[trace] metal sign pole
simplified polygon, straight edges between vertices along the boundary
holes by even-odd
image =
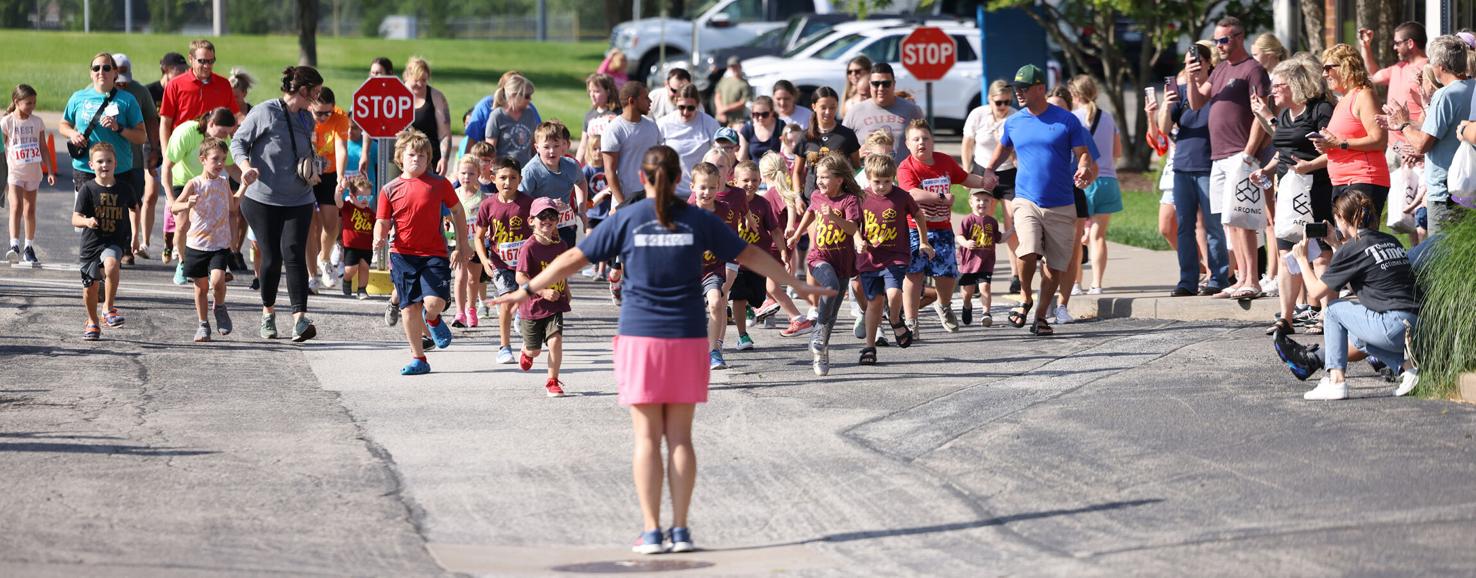
[[[926,82],[926,118],[930,127],[934,126],[933,88],[934,82]]]
[[[377,153],[375,160],[376,172],[373,185],[375,191],[382,191],[384,185],[389,181],[388,176],[389,159],[393,145],[393,139],[379,138],[373,138],[372,142],[376,143]],[[375,266],[381,271],[388,271],[388,243],[381,247],[375,256]]]

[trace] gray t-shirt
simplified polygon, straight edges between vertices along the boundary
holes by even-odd
[[[703,112],[697,112],[691,123],[683,122],[679,111],[674,111],[656,121],[664,143],[674,149],[680,157],[683,174],[677,188],[677,194],[684,199],[690,197],[690,170],[700,162],[712,146],[714,134],[721,128],[716,119]]]
[[[122,83],[116,85],[121,89],[126,90],[138,103],[144,118],[145,126],[151,125],[158,126],[159,122],[158,108],[147,87],[136,82]],[[146,140],[144,144],[135,144],[131,146],[135,168],[150,166],[148,157],[144,152],[146,144],[150,150],[157,148],[156,137]]]
[[[496,153],[498,157],[511,156],[521,164],[526,164],[533,155],[533,137],[539,123],[539,117],[531,113],[531,108],[524,111],[520,118],[515,120],[502,108],[495,108],[486,121],[484,138],[494,140],[496,144]]]
[[[867,138],[873,131],[885,129],[889,131],[894,139],[894,160],[899,163],[909,155],[906,148],[904,131],[908,123],[916,119],[924,118],[924,113],[915,103],[898,97],[891,106],[883,107],[870,100],[853,105],[847,111],[842,124],[854,131],[859,142],[864,146]]]
[[[662,144],[662,136],[655,122],[642,116],[637,123],[633,123],[620,116],[611,120],[601,138],[601,153],[617,153],[619,157],[616,169],[621,189],[627,200],[641,197],[643,189],[640,180],[640,172],[644,155],[650,148]],[[606,165],[607,172],[612,168]]]
[[[314,203],[315,199],[311,185],[296,175],[297,159],[313,154],[312,142],[314,122],[310,112],[304,109],[296,113],[291,120],[292,136],[296,141],[295,149],[289,138],[287,114],[280,99],[274,99],[258,104],[248,113],[230,143],[231,156],[238,161],[245,159],[259,171],[259,179],[246,188],[246,197],[263,204],[278,206],[295,207]]]
[[[583,180],[583,174],[575,160],[568,157],[560,157],[558,172],[550,171],[540,158],[535,157],[527,162],[521,171],[522,177],[519,191],[533,198],[545,197],[572,204],[572,192],[577,181]]]
[[[1447,186],[1448,170],[1461,143],[1455,133],[1461,122],[1472,118],[1474,112],[1471,108],[1473,91],[1476,87],[1476,81],[1464,80],[1455,82],[1438,90],[1425,110],[1425,118],[1421,131],[1437,139],[1436,143],[1426,154],[1426,169],[1427,199],[1434,201],[1450,201]]]

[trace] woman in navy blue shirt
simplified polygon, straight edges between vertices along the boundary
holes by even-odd
[[[618,256],[624,265],[624,297],[614,347],[614,363],[619,403],[630,408],[635,439],[633,476],[643,516],[643,531],[632,551],[643,554],[689,551],[695,548],[686,521],[695,481],[695,453],[690,433],[696,404],[706,402],[709,376],[706,322],[701,281],[704,252],[712,251],[722,261],[735,262],[763,276],[792,287],[803,296],[834,296],[836,292],[801,283],[763,249],[747,244],[713,214],[689,205],[674,194],[682,171],[676,151],[663,145],[650,148],[643,158],[641,176],[646,198],[621,208],[575,248],[560,255],[541,274],[496,302],[517,302],[569,277],[592,261],[607,261]],[[673,524],[665,537],[659,525],[663,467],[671,468]],[[663,437],[670,451],[670,464],[662,464],[661,451]]]

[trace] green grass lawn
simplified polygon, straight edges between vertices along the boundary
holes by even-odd
[[[451,106],[454,130],[461,131],[463,113],[492,91],[499,76],[508,69],[517,69],[536,84],[534,102],[543,118],[564,120],[577,134],[589,102],[582,79],[598,67],[606,47],[604,43],[556,43],[437,40],[398,41],[373,38],[338,38],[319,36],[319,69],[343,105],[366,77],[369,61],[376,56],[387,56],[400,68],[409,56],[423,56],[432,66],[432,85],[445,93]],[[0,34],[0,53],[8,54],[0,79],[6,93],[20,82],[38,89],[38,110],[62,111],[69,95],[89,83],[87,67],[92,56],[102,51],[127,53],[133,61],[137,80],[147,83],[158,79],[157,62],[166,51],[185,52],[192,37],[173,35],[98,33],[93,34],[7,30]],[[225,75],[234,65],[246,68],[259,82],[248,98],[255,103],[276,97],[282,68],[297,63],[297,39],[291,36],[228,36],[212,39],[217,48],[217,74]]]
[[[1108,230],[1108,239],[1114,242],[1154,250],[1170,250],[1170,247],[1158,232],[1158,220],[1159,194],[1124,190],[1123,194],[1124,210],[1113,215]],[[968,189],[956,185],[951,189],[955,196],[953,212],[959,214],[969,213]],[[1003,208],[997,210],[997,218],[1003,218]]]

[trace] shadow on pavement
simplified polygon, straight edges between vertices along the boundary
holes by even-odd
[[[220,452],[205,450],[191,450],[167,448],[156,448],[145,446],[130,446],[111,444],[73,444],[30,442],[20,443],[0,443],[0,453],[11,452],[69,453],[88,453],[118,455],[159,456],[194,456],[215,454]]]

